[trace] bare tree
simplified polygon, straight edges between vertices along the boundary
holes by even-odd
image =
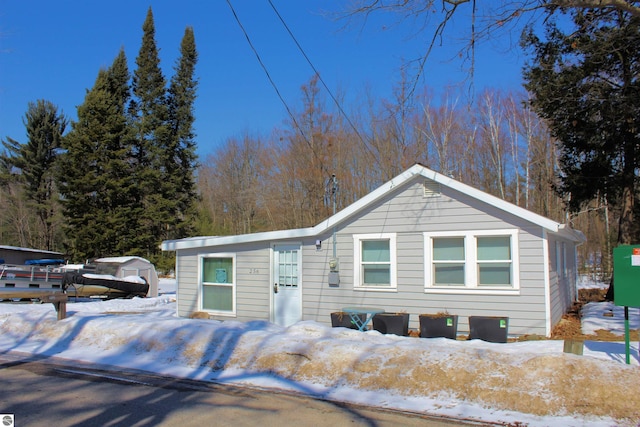
[[[435,165],[429,165],[441,173],[451,177],[461,163],[457,155],[460,151],[459,146],[462,140],[460,132],[461,115],[457,106],[459,98],[454,96],[449,89],[442,97],[438,106],[432,105],[432,97],[427,94],[419,97],[417,104],[419,104],[418,118],[416,122],[417,129],[424,137],[424,141],[427,146],[426,151],[435,157]]]
[[[338,17],[344,19],[348,27],[360,22],[364,25],[372,15],[382,13],[388,17],[388,24],[384,27],[413,25],[415,33],[426,34],[427,39],[422,55],[418,59],[407,64],[414,67],[414,79],[408,90],[409,98],[415,92],[426,62],[434,48],[441,44],[454,20],[463,23],[455,28],[467,28],[466,34],[457,37],[466,41],[456,56],[468,62],[469,73],[473,77],[475,62],[475,49],[478,43],[515,31],[518,32],[526,24],[543,19],[549,12],[553,13],[557,10],[570,8],[579,9],[612,9],[624,11],[635,16],[640,16],[640,1],[628,0],[504,0],[499,2],[470,0],[355,0],[349,3],[344,10],[338,12]]]
[[[327,216],[329,210],[324,204],[325,182],[337,169],[337,155],[341,143],[336,136],[336,114],[326,109],[325,99],[318,86],[318,77],[314,76],[301,87],[302,99],[302,110],[294,114],[289,122],[290,127],[280,131],[271,151],[278,156],[273,176],[273,192],[269,197],[274,200],[280,200],[279,206],[273,208],[279,210],[283,208],[282,204],[284,200],[289,213],[280,217],[289,221],[284,225],[288,228],[294,228],[315,225]]]
[[[478,108],[478,123],[482,138],[480,141],[481,145],[478,155],[483,159],[482,174],[484,179],[483,183],[486,191],[495,194],[503,199],[507,199],[507,175],[509,152],[509,147],[506,141],[505,120],[505,114],[500,101],[500,97],[497,93],[490,91],[485,91],[481,96]]]
[[[230,138],[215,154],[208,156],[199,171],[198,186],[203,201],[212,219],[216,223],[214,229],[229,233],[236,234],[250,233],[262,228],[261,226],[256,227],[255,221],[263,215],[256,215],[261,204],[259,184],[262,180],[261,147],[260,141],[246,134],[240,138]]]

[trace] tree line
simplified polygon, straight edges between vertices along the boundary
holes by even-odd
[[[2,214],[2,240],[22,246],[61,251],[77,262],[108,255],[136,255],[148,258],[162,269],[172,266],[173,260],[163,256],[159,249],[160,240],[184,237],[194,231],[197,191],[195,179],[196,162],[193,107],[197,86],[195,71],[197,56],[194,33],[190,26],[185,29],[173,75],[168,83],[161,72],[152,11],[150,7],[143,25],[142,43],[136,61],[137,67],[131,74],[122,48],[110,67],[100,70],[92,88],[87,91],[83,103],[77,107],[77,121],[68,121],[52,102],[44,100],[30,103],[24,119],[28,140],[25,144],[8,137],[3,143],[5,149],[0,159],[0,171],[5,209]]]

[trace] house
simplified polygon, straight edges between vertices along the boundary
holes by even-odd
[[[411,314],[410,328],[418,329],[418,314],[446,312],[459,316],[458,332],[468,331],[468,316],[507,316],[510,335],[537,334],[547,336],[577,297],[576,247],[586,240],[581,232],[531,212],[417,164],[369,194],[314,227],[221,237],[196,237],[162,242],[161,249],[176,252],[177,314],[185,317],[196,311],[206,311],[213,319],[266,320],[286,326],[301,320],[330,323],[330,314],[346,306],[375,306],[390,312],[407,312]]]

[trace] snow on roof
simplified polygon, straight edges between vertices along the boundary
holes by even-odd
[[[121,256],[119,257],[106,257],[100,258],[93,260],[93,262],[100,263],[104,263],[123,264],[129,262],[133,260],[138,260],[150,263],[149,261],[143,258],[136,256]]]

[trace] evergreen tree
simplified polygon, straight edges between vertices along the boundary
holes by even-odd
[[[136,125],[136,142],[134,151],[135,175],[140,192],[138,196],[138,203],[141,208],[141,214],[137,218],[137,246],[140,255],[149,258],[155,262],[160,253],[159,246],[163,232],[171,222],[172,204],[167,196],[173,189],[171,182],[166,179],[166,153],[171,141],[168,104],[166,90],[166,81],[160,68],[160,61],[155,40],[155,30],[152,9],[149,8],[143,27],[142,44],[136,62],[137,68],[134,72],[132,85],[134,98],[130,111]]]
[[[539,38],[531,31],[525,34],[522,45],[533,47],[534,63],[525,69],[526,88],[533,94],[532,104],[535,111],[549,122],[550,129],[560,143],[561,181],[560,192],[570,198],[570,208],[575,211],[600,195],[605,195],[609,201],[620,209],[618,243],[631,243],[640,237],[634,227],[633,217],[635,198],[638,193],[638,169],[640,165],[640,37],[640,17],[621,11],[608,9],[574,10],[571,14],[574,25],[566,33],[551,21],[546,24],[547,28],[545,40]]]
[[[19,175],[15,175],[24,185],[24,194],[30,207],[37,218],[38,224],[37,238],[32,239],[27,243],[31,246],[36,246],[43,249],[50,250],[54,249],[56,229],[56,217],[58,216],[57,191],[55,186],[54,169],[64,131],[67,124],[67,120],[54,104],[45,100],[39,100],[35,103],[30,102],[24,119],[28,140],[24,145],[9,137],[2,142],[6,150],[2,160],[8,173],[12,167],[19,170]]]
[[[181,55],[175,67],[175,73],[171,80],[168,99],[171,137],[170,143],[164,154],[164,160],[166,176],[165,182],[172,184],[169,188],[170,192],[164,195],[168,200],[173,202],[172,210],[169,220],[171,221],[162,238],[169,239],[186,237],[192,232],[195,213],[194,203],[197,199],[197,193],[194,175],[197,160],[194,128],[194,103],[196,98],[197,80],[195,76],[195,68],[197,61],[197,55],[193,28],[187,26],[181,44]]]
[[[137,187],[134,180],[132,163],[133,143],[132,133],[126,110],[130,98],[129,75],[125,53],[122,49],[109,69],[99,71],[94,87],[86,94],[83,104],[77,108],[78,122],[72,122],[72,131],[64,138],[63,147],[66,151],[61,155],[58,172],[58,179],[66,220],[67,234],[71,241],[68,252],[76,261],[102,256],[134,252],[136,228],[130,220],[139,214],[135,204]]]

